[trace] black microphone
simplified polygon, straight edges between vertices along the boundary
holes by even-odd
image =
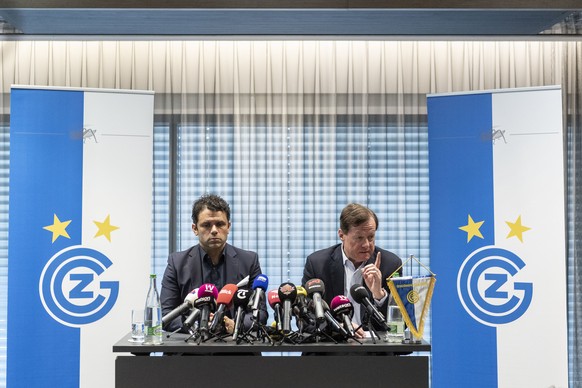
[[[200,318],[199,329],[205,339],[209,329],[208,325],[209,321],[210,313],[215,311],[216,306],[215,303],[216,298],[218,295],[218,291],[215,285],[207,283],[200,286],[198,290],[198,297],[193,306],[201,310],[201,314]]]
[[[352,323],[352,319],[354,312],[353,305],[347,297],[343,295],[338,295],[333,298],[331,302],[331,307],[332,313],[337,320],[343,323],[344,327],[348,333],[350,337],[355,337],[355,332]]]
[[[363,304],[366,308],[371,317],[375,320],[377,324],[381,326],[383,331],[389,331],[389,327],[387,326],[385,317],[374,305],[370,300],[368,290],[362,285],[355,284],[350,288],[350,293],[352,297],[356,303]]]
[[[348,332],[344,328],[332,315],[329,310],[329,307],[325,301],[322,301],[324,312],[325,319],[332,329],[332,331],[339,332],[344,338],[348,336]]]
[[[268,286],[268,277],[263,274],[259,274],[253,282],[252,289],[254,290],[253,295],[249,302],[249,306],[252,310],[254,320],[258,319],[259,306],[260,300],[264,298],[265,292]]]
[[[189,293],[185,298],[183,303],[164,316],[163,315],[162,321],[162,325],[164,326],[175,318],[179,316],[183,313],[192,308],[194,302],[197,298],[197,288]]]
[[[210,325],[209,329],[211,333],[216,333],[219,327],[223,326],[223,322],[226,309],[230,307],[235,294],[238,289],[237,285],[233,284],[227,284],[220,290],[216,299],[216,303],[218,307],[216,312]]]
[[[296,288],[294,284],[289,282],[281,284],[278,289],[278,294],[279,298],[283,303],[283,317],[281,318],[282,322],[282,331],[285,333],[289,333],[291,330],[291,323],[292,305],[295,301],[298,293]]]
[[[307,325],[311,325],[315,323],[309,312],[307,300],[307,292],[303,286],[297,286],[297,296],[295,302],[293,306],[293,313],[296,317],[297,325],[300,329],[303,327],[303,323],[306,323]]]
[[[236,310],[235,315],[235,325],[233,333],[233,340],[237,341],[238,334],[241,329],[242,323],[249,301],[251,293],[248,289],[240,289],[235,293],[234,300],[234,306]]]
[[[323,322],[325,320],[324,307],[323,309],[322,299],[325,291],[324,282],[320,279],[315,278],[307,281],[305,285],[305,288],[308,294],[311,298],[313,303],[312,304],[316,321],[318,324]]]
[[[189,315],[186,319],[183,324],[188,330],[191,334],[193,334],[191,330],[194,324],[199,321],[201,314],[201,310],[193,306]]]

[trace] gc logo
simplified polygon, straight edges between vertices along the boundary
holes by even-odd
[[[531,303],[533,292],[533,283],[515,282],[511,279],[526,265],[517,255],[510,251],[492,246],[486,246],[475,251],[468,256],[460,267],[457,279],[457,292],[466,311],[476,320],[485,325],[492,326],[502,325],[516,320],[523,315]]]
[[[39,292],[44,309],[57,321],[67,326],[77,327],[97,321],[107,314],[114,305],[117,299],[119,290],[119,281],[95,281],[112,263],[107,257],[100,252],[92,249],[80,246],[71,246],[55,254],[46,264],[40,277],[39,286]],[[101,290],[110,290],[102,294]]]

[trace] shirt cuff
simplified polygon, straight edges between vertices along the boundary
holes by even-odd
[[[378,306],[380,306],[384,303],[388,296],[388,293],[385,289],[384,291],[384,295],[380,300],[373,298],[375,303]]]

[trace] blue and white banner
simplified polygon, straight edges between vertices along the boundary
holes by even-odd
[[[563,145],[561,90],[558,86],[473,93],[428,96],[430,195],[430,230],[431,268],[439,279],[438,291],[433,295],[432,314],[432,386],[436,388],[467,387],[568,387],[565,227]]]
[[[105,90],[58,89],[17,86],[11,90],[10,172],[7,353],[7,387],[114,387],[114,356],[111,346],[130,331],[130,310],[135,307],[143,307],[149,281],[151,246],[153,121],[153,93]]]

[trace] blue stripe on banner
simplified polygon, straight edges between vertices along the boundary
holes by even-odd
[[[80,329],[63,325],[51,317],[44,308],[39,293],[39,281],[45,264],[55,254],[66,247],[81,244],[82,190],[82,164],[83,92],[68,91],[13,89],[11,95],[11,127],[9,229],[7,373],[7,386],[12,387],[20,386],[33,387],[79,387]],[[71,221],[65,230],[69,237],[58,236],[53,244],[53,232],[43,228],[55,224],[55,216],[62,222]]]
[[[433,374],[432,383],[434,388],[477,387],[489,388],[497,386],[496,329],[477,322],[463,309],[457,290],[457,277],[461,264],[470,253],[481,246],[494,244],[493,171],[491,132],[492,128],[492,94],[469,94],[471,95],[434,96],[427,98],[428,110],[430,191],[430,230],[431,268],[438,278],[432,302],[432,336]],[[475,223],[484,221],[479,230],[483,237],[474,236],[468,241],[468,233],[458,228],[469,224],[469,215]]]

